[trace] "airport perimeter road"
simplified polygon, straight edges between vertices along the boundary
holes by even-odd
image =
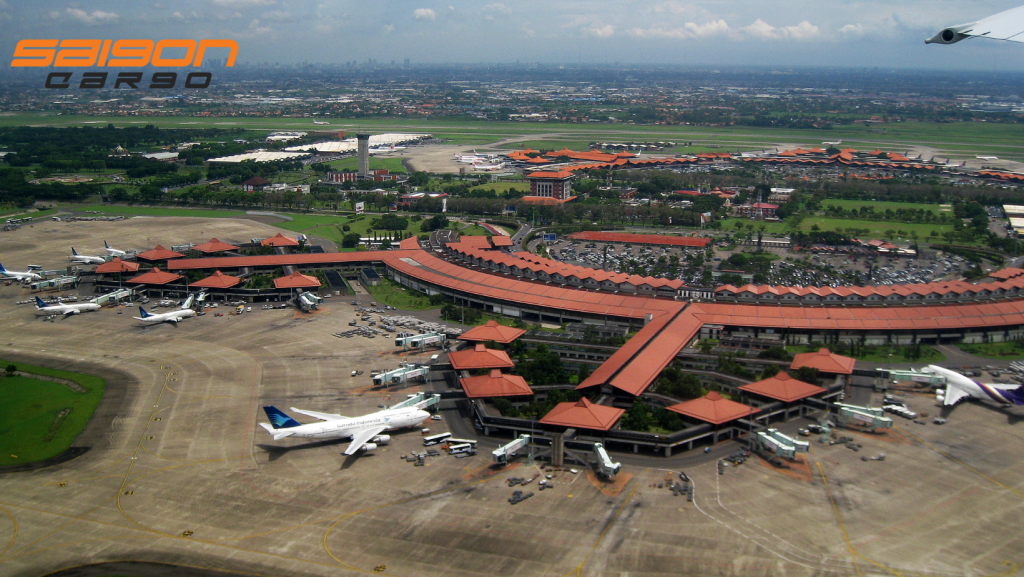
[[[33,577],[86,564],[132,560],[226,570],[242,575],[352,576],[374,574],[402,577],[753,575],[935,575],[944,577],[1007,574],[1024,564],[1024,539],[1014,530],[1024,512],[1024,464],[1019,457],[1020,413],[968,402],[946,413],[948,425],[923,425],[900,419],[895,430],[878,436],[852,432],[860,450],[814,442],[806,458],[776,468],[756,457],[719,475],[715,463],[738,446],[722,442],[709,453],[684,454],[665,460],[613,452],[624,468],[614,483],[603,482],[584,471],[550,470],[552,489],[539,491],[536,481],[519,489],[536,494],[514,506],[506,479],[541,473],[521,459],[502,471],[491,470],[489,449],[466,459],[440,455],[419,468],[399,457],[424,450],[419,430],[400,431],[374,453],[343,458],[344,442],[275,441],[259,425],[265,404],[356,416],[405,398],[416,386],[382,391],[371,388],[370,371],[430,357],[401,354],[387,338],[335,338],[332,333],[347,330],[353,307],[341,299],[328,299],[319,313],[305,316],[289,309],[192,318],[175,325],[139,327],[128,309],[108,309],[47,323],[33,315],[21,286],[0,286],[0,359],[71,367],[110,376],[111,390],[82,440],[92,448],[74,461],[27,473],[0,473],[0,576]],[[51,269],[63,263],[68,245],[101,246],[105,236],[133,248],[217,238],[235,241],[277,231],[253,221],[186,219],[131,219],[122,223],[46,223],[4,234],[4,263],[13,266],[31,262]],[[666,486],[683,468],[696,485],[694,502],[672,494]],[[468,436],[473,426],[446,409],[442,420],[423,425]],[[912,411],[936,411],[933,397],[908,396]]]

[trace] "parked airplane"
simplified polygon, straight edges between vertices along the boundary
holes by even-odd
[[[42,277],[38,274],[30,270],[23,272],[8,271],[0,263],[0,274],[5,278],[17,280],[23,282],[28,282],[36,280],[42,280]]]
[[[147,323],[151,323],[172,322],[176,324],[182,319],[195,316],[196,312],[190,308],[194,301],[194,296],[190,295],[179,309],[163,313],[156,314],[147,312],[140,306],[139,308],[141,316],[132,318]]]
[[[100,305],[93,302],[64,304],[60,303],[53,305],[48,305],[36,295],[36,315],[38,316],[58,314],[67,315],[79,314],[83,312],[95,311],[100,309]]]
[[[842,144],[842,140],[841,139],[837,141],[828,141],[822,142],[823,145],[830,146],[838,146]]]
[[[102,264],[106,262],[105,258],[97,256],[79,255],[72,246],[72,256],[68,257],[71,262],[81,264]]]
[[[1024,386],[1015,384],[1005,384],[983,383],[974,380],[954,371],[933,365],[929,365],[927,370],[945,376],[947,383],[945,394],[938,395],[946,406],[955,404],[964,398],[970,398],[982,400],[991,400],[1003,405],[1024,405]]]
[[[331,124],[327,121],[317,121],[315,120],[313,121],[314,125],[328,125]]]
[[[473,170],[486,171],[492,171],[504,169],[505,165],[502,163],[493,164],[489,165],[480,163],[473,163]]]
[[[942,30],[930,38],[925,40],[925,44],[952,44],[968,38],[982,37],[1017,42],[1024,42],[1024,5],[979,20],[975,22],[948,27]]]
[[[388,444],[391,436],[379,434],[384,431],[418,426],[431,415],[427,412],[412,406],[398,409],[387,409],[359,417],[349,418],[341,415],[303,410],[292,407],[292,411],[318,419],[323,422],[305,424],[301,424],[274,406],[263,406],[271,423],[259,423],[276,441],[290,436],[320,440],[352,438],[343,455],[352,455],[359,451],[369,452],[375,450],[378,444]]]
[[[126,255],[126,251],[115,249],[109,246],[105,240],[104,241],[105,249],[108,254],[112,256],[120,257],[124,257]]]

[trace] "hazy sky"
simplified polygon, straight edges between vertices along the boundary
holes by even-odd
[[[713,0],[709,1],[607,0],[356,0],[320,1],[286,0],[130,1],[126,0],[34,1],[0,0],[0,47],[9,59],[16,41],[23,38],[234,38],[240,43],[240,62],[325,62],[410,60],[415,63],[473,62],[642,63],[701,65],[825,65],[1000,70],[1024,70],[1024,44],[972,39],[952,46],[924,45],[923,40],[947,25],[969,22],[1020,5],[1022,0]]]

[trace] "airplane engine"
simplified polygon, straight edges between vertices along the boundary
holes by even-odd
[[[373,443],[365,443],[361,449],[362,452],[371,452],[377,449],[377,444]]]
[[[75,315],[80,314],[81,311],[78,309],[73,309],[70,314]]]
[[[962,32],[969,31],[974,27],[975,23],[955,26],[944,29],[934,36],[926,40],[926,44],[936,43],[946,45],[956,43],[968,37],[970,37]]]
[[[371,439],[372,443],[375,443],[381,445],[388,445],[390,442],[390,435],[380,435]]]

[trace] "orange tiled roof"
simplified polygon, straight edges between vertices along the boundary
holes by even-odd
[[[229,288],[237,285],[241,282],[240,278],[224,274],[218,270],[209,276],[198,281],[191,283],[190,287],[211,288]]]
[[[770,378],[738,387],[741,390],[786,402],[791,402],[826,392],[823,388],[800,381],[783,371]]]
[[[831,353],[827,348],[821,348],[817,352],[797,354],[789,367],[795,370],[804,367],[809,367],[814,368],[823,373],[840,374],[852,374],[856,360],[855,359]]]
[[[273,237],[268,238],[261,240],[261,245],[264,246],[285,247],[298,246],[299,244],[298,240],[285,236],[281,233],[279,233]]]
[[[667,407],[667,409],[692,418],[717,425],[732,421],[757,413],[760,409],[726,399],[716,392],[712,391],[702,397]]]
[[[512,368],[514,364],[506,352],[493,349],[488,349],[483,343],[478,343],[471,349],[453,352],[448,355],[449,360],[455,370],[491,369],[492,368]]]
[[[541,419],[540,423],[545,424],[605,431],[610,430],[615,423],[625,413],[624,409],[594,404],[585,398],[577,402],[570,402],[560,403]]]
[[[493,341],[497,343],[508,344],[522,336],[526,331],[522,329],[504,326],[493,320],[489,320],[483,325],[481,325],[467,331],[458,337],[460,340],[475,341]]]
[[[159,268],[154,268],[149,271],[126,281],[130,283],[158,285],[165,285],[183,277],[180,275],[160,270]]]
[[[94,273],[101,274],[109,274],[129,272],[136,272],[140,267],[139,263],[123,261],[120,257],[115,257],[110,261],[97,266]]]
[[[522,376],[503,374],[500,369],[492,369],[489,375],[484,375],[464,378],[460,378],[460,383],[469,398],[485,398],[533,395],[532,390]]]
[[[138,254],[136,258],[150,261],[167,260],[184,257],[184,254],[169,250],[158,244],[154,249]]]
[[[215,238],[213,238],[206,243],[205,243],[192,247],[192,250],[194,250],[205,253],[213,253],[234,250],[236,250],[240,247],[222,242]]]
[[[316,277],[304,275],[297,271],[292,274],[274,279],[274,284],[276,288],[307,288],[320,287],[321,283]]]

